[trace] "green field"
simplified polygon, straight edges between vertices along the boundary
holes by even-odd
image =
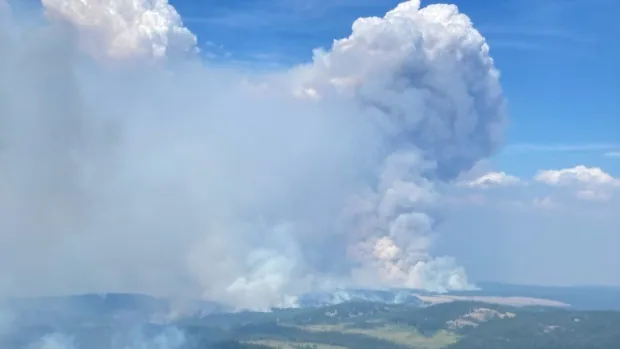
[[[350,327],[345,324],[319,324],[315,325],[300,326],[301,329],[312,332],[337,332],[363,335],[376,338],[412,348],[429,349],[440,349],[457,342],[459,339],[459,335],[448,331],[442,330],[438,331],[431,336],[425,336],[421,334],[414,328],[405,326],[393,325],[387,325],[371,328],[360,328]]]
[[[347,349],[346,347],[329,345],[327,344],[307,342],[308,343],[301,343],[289,341],[271,340],[255,340],[245,342],[245,343],[265,346],[270,348],[279,349],[299,349],[303,348],[322,349]]]

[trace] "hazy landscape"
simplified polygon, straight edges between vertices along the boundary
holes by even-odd
[[[454,0],[456,4],[417,0],[0,0],[0,349],[620,349],[620,134],[617,24],[620,2],[607,0],[512,0],[487,2]]]
[[[229,311],[225,306],[202,302],[181,306],[172,302],[145,296],[114,294],[13,301],[3,307],[3,314],[12,314],[11,322],[4,322],[1,346],[5,348],[132,348],[180,349],[219,348],[270,348],[291,349],[306,348],[329,349],[343,348],[430,349],[526,348],[537,349],[549,348],[578,349],[589,348],[614,349],[620,340],[620,289],[591,288],[580,297],[578,307],[549,299],[529,298],[528,304],[504,305],[512,299],[499,296],[472,296],[477,301],[463,301],[471,296],[455,295],[424,295],[407,290],[381,291],[359,290],[351,291],[350,300],[337,304],[316,306],[304,305],[288,309],[273,309],[269,312]],[[529,290],[532,295],[555,295],[560,298],[572,298],[580,289],[560,288],[540,290],[534,287],[495,285],[509,293],[511,289]],[[443,298],[441,302],[428,302],[429,297]],[[616,311],[599,310],[603,305]],[[605,304],[601,303],[600,297],[608,297]],[[340,289],[340,298],[348,291]],[[452,296],[456,301],[446,302]]]

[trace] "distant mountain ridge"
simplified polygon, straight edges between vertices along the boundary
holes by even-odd
[[[457,300],[485,301],[490,303],[507,304],[519,306],[518,301],[524,301],[524,305],[555,306],[568,306],[572,308],[583,310],[620,310],[620,287],[589,286],[573,287],[563,287],[516,285],[496,283],[478,283],[479,289],[470,291],[460,291],[441,294],[416,290],[405,289],[379,290],[347,289],[324,292],[311,293],[300,297],[299,302],[300,307],[318,307],[349,302],[358,302],[363,301],[390,304],[403,304],[423,306],[427,305],[426,298],[435,297],[453,297]]]
[[[404,289],[380,290],[356,289],[346,289],[309,293],[299,297],[298,304],[299,308],[315,308],[346,303],[367,302],[394,305],[398,304],[419,307],[442,302],[429,302],[428,299],[446,299],[450,301],[471,301],[515,305],[509,302],[497,302],[497,299],[506,299],[516,297],[542,300],[537,303],[522,305],[534,305],[545,306],[551,304],[542,301],[554,301],[559,304],[564,303],[571,308],[582,310],[620,310],[620,288],[604,287],[557,287],[514,285],[495,283],[480,283],[481,290],[457,292],[442,294]],[[19,315],[18,320],[26,322],[38,321],[48,318],[63,319],[67,321],[77,321],[81,319],[115,319],[115,321],[159,321],[164,322],[176,316],[194,316],[203,317],[209,314],[233,312],[234,308],[216,302],[202,301],[177,302],[145,295],[133,294],[112,293],[110,294],[92,294],[58,297],[28,298],[17,298],[4,300],[0,305],[3,311]]]
[[[510,297],[531,297],[555,300],[569,304],[573,308],[583,310],[620,310],[620,287],[604,286],[544,286],[528,285],[508,284],[493,282],[483,282],[478,284],[481,290],[473,291],[466,291],[455,293],[459,295]]]

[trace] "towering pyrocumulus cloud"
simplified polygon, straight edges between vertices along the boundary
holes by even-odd
[[[429,254],[434,220],[429,211],[437,196],[432,183],[437,180],[453,180],[460,172],[468,170],[479,160],[491,154],[499,144],[505,116],[502,90],[485,39],[473,27],[469,18],[452,5],[433,5],[420,9],[419,0],[404,2],[381,18],[360,18],[353,24],[352,33],[348,38],[337,40],[330,51],[317,50],[312,65],[301,68],[302,84],[296,95],[319,99],[325,96],[348,98],[360,105],[366,116],[375,118],[385,132],[385,159],[379,170],[377,183],[366,196],[357,197],[353,218],[356,223],[350,233],[351,253],[360,263],[359,276],[373,283],[378,278],[388,285],[431,289],[441,291],[466,288],[468,284],[464,271],[449,258],[434,259]]]
[[[441,291],[470,287],[465,272],[449,257],[432,257],[439,194],[434,183],[451,180],[496,149],[505,115],[501,88],[484,39],[453,5],[435,5],[421,9],[418,1],[407,1],[380,18],[361,18],[354,23],[350,37],[335,41],[330,50],[317,50],[311,63],[274,73],[257,73],[250,77],[231,68],[211,67],[186,54],[195,50],[196,39],[166,0],[43,0],[49,24],[24,28],[0,41],[0,142],[0,192],[0,275],[0,290],[6,294],[29,295],[119,291],[216,300],[247,308],[295,305],[295,295],[315,289],[345,286],[410,287]],[[113,64],[127,61],[159,64]]]

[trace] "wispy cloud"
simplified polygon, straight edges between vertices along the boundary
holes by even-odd
[[[524,26],[518,25],[506,26],[507,25],[496,26],[480,26],[480,31],[486,35],[495,36],[493,35],[502,36],[522,37],[526,38],[555,39],[579,43],[590,43],[596,41],[596,38],[572,31],[556,27],[544,27]]]
[[[286,25],[284,30],[299,30],[301,22],[321,20],[321,26],[312,25],[312,30],[324,30],[324,24],[330,25],[326,17],[336,12],[356,10],[378,7],[375,1],[363,0],[354,1],[348,0],[335,0],[327,2],[311,0],[307,1],[294,0],[290,1],[276,0],[260,1],[242,8],[223,6],[197,16],[184,16],[184,22],[191,24],[215,25],[234,28],[279,29]]]
[[[520,143],[518,144],[509,144],[504,150],[505,152],[514,153],[538,153],[577,152],[604,152],[613,153],[620,149],[620,144],[602,143],[569,144],[547,144],[525,143]]]
[[[210,25],[234,28],[253,28],[257,29],[261,28],[278,26],[289,23],[293,23],[300,17],[291,15],[287,16],[269,11],[257,10],[248,10],[244,12],[228,11],[217,11],[220,13],[212,14],[208,14],[198,17],[184,17],[183,21],[188,24],[199,25]]]
[[[491,49],[492,50],[495,48],[504,48],[521,50],[526,51],[544,51],[549,50],[549,46],[534,42],[525,40],[513,39],[494,39],[489,41]]]
[[[309,60],[313,48],[330,46],[334,38],[348,35],[352,22],[359,17],[381,14],[392,8],[391,3],[395,4],[400,0],[386,0],[379,3],[373,0],[332,0],[328,2],[316,0],[267,0],[255,1],[229,2],[218,0],[213,5],[207,6],[200,5],[198,9],[181,13],[184,23],[201,38],[226,45],[226,63],[242,66],[262,67],[266,65],[270,67],[281,67]],[[213,61],[220,61],[224,52],[218,48],[205,44],[203,56]]]
[[[606,18],[611,13],[618,13],[613,0],[508,0],[497,3],[495,12],[502,15],[489,17],[490,20],[480,24],[477,28],[488,38],[491,43],[496,42],[495,46],[524,50],[555,50],[569,48],[573,49],[575,45],[588,47],[606,42],[596,30],[591,29],[606,21],[598,21],[598,18]],[[597,22],[588,21],[579,25],[575,18],[584,18],[586,13],[588,18],[597,18]],[[538,45],[525,44],[535,42]]]
[[[605,153],[604,156],[607,157],[620,158],[620,150],[615,150],[617,151],[610,151]]]

